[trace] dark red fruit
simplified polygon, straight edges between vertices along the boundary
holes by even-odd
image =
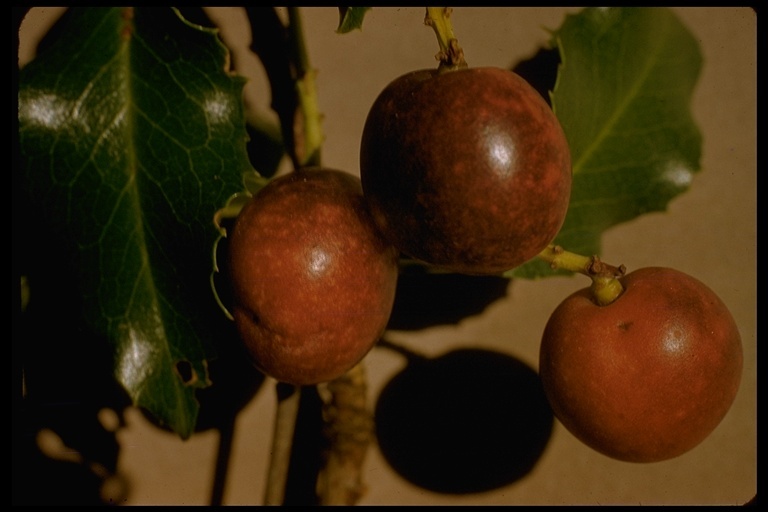
[[[359,178],[340,171],[324,169],[306,169],[276,178],[258,192],[239,214],[229,239],[230,274],[234,296],[233,317],[240,335],[256,366],[279,381],[299,385],[310,385],[331,380],[341,375],[361,360],[377,341],[385,328],[393,305],[398,272],[398,253],[377,231],[365,204]]]
[[[551,242],[562,226],[569,202],[571,186],[570,152],[564,133],[548,104],[524,79],[512,72],[497,68],[467,68],[453,71],[420,70],[399,77],[386,87],[373,104],[365,124],[361,145],[360,169],[363,189],[378,225],[399,249],[409,256],[452,271],[471,274],[493,274],[516,267],[535,256]]]
[[[540,374],[545,391],[557,417],[570,432],[594,449],[616,459],[634,462],[655,462],[679,456],[697,446],[715,429],[732,405],[740,384],[742,367],[742,348],[740,335],[732,315],[718,296],[702,282],[684,273],[669,268],[642,268],[623,277],[621,281],[625,289],[618,299],[606,306],[598,306],[592,299],[590,289],[583,289],[566,298],[553,312],[545,329],[540,349]]]

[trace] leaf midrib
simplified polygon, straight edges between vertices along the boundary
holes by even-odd
[[[573,163],[573,173],[576,174],[582,169],[612,131],[614,127],[626,112],[631,104],[638,98],[646,83],[647,79],[655,65],[656,60],[663,46],[660,42],[665,38],[668,33],[668,28],[669,24],[666,21],[661,29],[662,35],[655,40],[659,43],[654,45],[653,50],[649,55],[641,72],[638,76],[639,78],[629,90],[629,92],[614,111],[607,121],[600,130],[597,135],[581,154],[577,162]]]

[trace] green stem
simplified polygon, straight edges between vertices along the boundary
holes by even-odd
[[[453,9],[449,7],[427,7],[424,23],[432,27],[437,37],[440,50],[436,57],[440,62],[439,67],[439,71],[453,70],[467,67],[463,50],[458,44],[458,40],[455,36],[450,18]]]
[[[549,263],[552,269],[564,270],[583,274],[592,280],[591,290],[595,301],[602,306],[610,304],[622,294],[623,288],[620,279],[626,272],[624,265],[617,267],[602,262],[596,255],[589,257],[566,251],[558,245],[550,244],[538,256]]]
[[[297,167],[317,166],[321,165],[321,149],[324,139],[322,128],[322,114],[320,113],[315,80],[317,72],[310,65],[303,33],[303,28],[298,7],[288,7],[289,23],[289,38],[292,56],[292,61],[295,67],[295,87],[298,103],[298,110],[294,120],[294,145],[295,163]]]
[[[310,68],[309,59],[304,40],[303,27],[299,9],[297,6],[288,7],[289,33],[289,37],[294,65],[296,66],[297,76],[300,76]]]

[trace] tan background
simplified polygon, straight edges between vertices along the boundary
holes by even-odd
[[[363,473],[369,489],[360,504],[741,504],[754,497],[756,489],[756,13],[748,8],[677,8],[677,12],[701,44],[705,66],[693,99],[693,113],[704,134],[703,171],[697,175],[689,192],[673,200],[667,213],[654,213],[612,229],[604,235],[603,260],[633,268],[654,265],[675,267],[703,280],[720,295],[736,317],[743,339],[745,355],[743,383],[731,411],[711,436],[691,452],[667,462],[637,465],[611,460],[582,445],[557,423],[546,450],[533,470],[521,480],[489,492],[464,495],[444,495],[415,487],[392,470],[374,445],[369,452]],[[304,8],[303,12],[311,63],[319,70],[318,87],[326,137],[323,156],[325,165],[357,173],[359,138],[368,108],[385,83],[408,70],[435,66],[436,41],[431,30],[422,25],[423,8],[376,8],[367,15],[363,30],[342,36],[333,33],[339,18],[335,8]],[[218,439],[216,431],[204,432],[184,441],[151,425],[139,412],[128,410],[126,427],[116,432],[121,446],[118,472],[127,484],[127,504],[208,504],[210,499]],[[587,285],[581,277],[511,282],[507,297],[457,325],[436,327],[414,332],[389,332],[388,338],[427,355],[439,355],[451,349],[470,346],[506,352],[536,369],[539,338],[550,311],[570,292]],[[547,40],[546,28],[558,28],[569,8],[457,8],[452,22],[471,65],[510,66],[533,55]],[[275,406],[274,383],[267,381],[237,419],[224,504],[262,504]],[[259,62],[247,52],[247,24],[240,8],[211,8],[208,13],[220,26],[238,72],[252,79],[245,91],[251,103],[265,109],[268,99]],[[384,384],[404,366],[401,355],[376,347],[366,359],[372,404]],[[35,39],[60,12],[59,8],[34,8],[21,30],[20,65],[32,59]],[[104,411],[106,425],[115,420]]]

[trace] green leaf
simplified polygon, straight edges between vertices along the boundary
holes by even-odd
[[[339,7],[340,20],[336,31],[340,34],[344,34],[352,31],[356,29],[362,29],[362,24],[366,11],[370,10],[370,7]]]
[[[51,252],[69,256],[79,282],[83,313],[90,329],[114,343],[114,374],[135,403],[186,439],[194,430],[199,407],[194,390],[210,385],[207,366],[228,325],[210,289],[211,249],[219,234],[212,218],[231,196],[243,189],[243,175],[254,172],[248,160],[242,97],[243,79],[228,73],[228,52],[214,30],[189,24],[172,8],[70,8],[57,26],[52,43],[19,73],[19,138],[24,165],[22,171],[23,186],[37,212],[67,243]]]
[[[569,210],[563,226],[555,241],[569,251],[585,255],[600,254],[600,236],[606,229],[650,212],[665,210],[671,199],[687,190],[700,166],[702,137],[690,111],[691,98],[701,70],[702,58],[697,41],[671,10],[664,8],[589,8],[567,18],[561,28],[553,33],[553,40],[560,52],[562,61],[552,99],[553,108],[565,131],[571,150],[574,180]],[[552,271],[544,261],[536,259],[508,272],[509,276],[529,278],[553,275]]]

